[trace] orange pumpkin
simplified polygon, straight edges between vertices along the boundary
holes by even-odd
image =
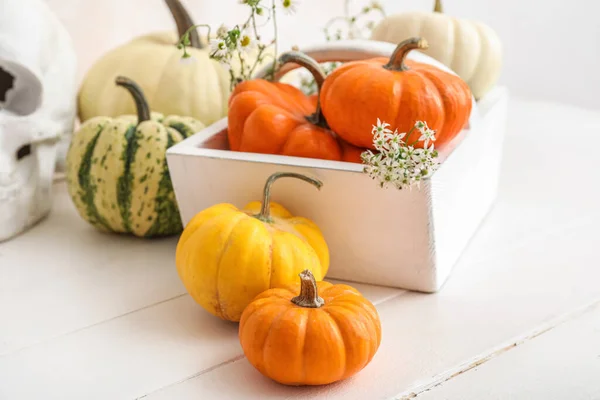
[[[301,283],[283,288],[270,289],[257,296],[246,308],[241,317],[239,328],[240,343],[249,362],[264,375],[280,383],[288,385],[317,385],[326,384],[348,378],[363,369],[372,359],[378,349],[381,339],[381,325],[376,308],[355,289],[347,285],[333,285],[327,282],[316,282],[310,271],[306,270],[300,273]]]
[[[275,154],[341,161],[341,151],[333,133],[329,130],[318,103],[318,96],[310,97],[292,85],[260,79],[254,79],[239,83],[230,96],[228,116],[228,137],[231,150],[267,154]],[[313,75],[319,87],[323,84],[325,76],[317,62],[298,52],[289,52],[281,55],[279,63],[295,62],[307,68]]]
[[[338,142],[340,145],[342,156],[342,161],[349,162],[358,163],[362,164],[362,160],[361,155],[367,149],[357,147],[345,141],[338,137]]]
[[[320,92],[320,100],[323,113],[331,129],[343,139],[356,146],[374,149],[372,127],[378,118],[390,124],[391,129],[407,133],[417,120],[425,121],[431,129],[436,131],[436,147],[441,148],[452,140],[467,124],[472,108],[472,96],[468,85],[459,77],[432,65],[404,59],[412,49],[425,49],[429,46],[424,38],[411,38],[399,44],[389,60],[381,57],[364,60],[349,62],[335,69],[326,79]],[[416,132],[407,140],[411,143],[419,139]],[[422,146],[424,142],[419,142],[415,147]]]

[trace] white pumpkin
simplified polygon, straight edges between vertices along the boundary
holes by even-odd
[[[45,0],[0,0],[0,242],[11,238],[32,226],[50,212],[52,200],[52,181],[57,153],[57,146],[61,136],[68,138],[72,131],[76,113],[76,56],[68,33],[48,7]]]
[[[436,0],[434,12],[422,12],[418,11],[406,12],[390,16],[382,20],[374,29],[371,36],[372,40],[398,43],[411,37],[424,37],[429,44],[429,49],[423,51],[456,72],[470,87],[475,98],[480,99],[495,85],[499,78],[502,65],[502,43],[494,30],[481,22],[454,18],[442,13],[441,0]]]
[[[190,32],[191,46],[187,49],[193,58],[184,63],[182,59],[183,51],[176,46],[180,38],[194,23],[189,14],[179,0],[164,0],[172,14],[177,26],[177,31],[153,32],[133,39],[111,50],[99,58],[87,72],[80,89],[78,97],[78,115],[82,122],[97,116],[115,117],[127,114],[135,114],[135,109],[128,93],[122,90],[113,83],[118,76],[125,76],[136,82],[144,92],[152,110],[167,115],[184,115],[193,117],[208,125],[224,117],[227,113],[227,104],[230,92],[230,75],[217,61],[210,58],[210,48],[195,29]]]

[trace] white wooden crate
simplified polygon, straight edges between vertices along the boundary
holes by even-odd
[[[223,119],[169,149],[167,160],[184,225],[198,212],[217,203],[228,202],[240,207],[253,200],[260,200],[265,181],[273,172],[284,171],[302,173],[320,179],[324,184],[320,192],[303,182],[294,179],[280,180],[273,187],[271,200],[281,203],[294,214],[310,218],[321,228],[330,249],[331,263],[327,277],[433,293],[440,289],[463,250],[492,205],[496,195],[506,120],[508,91],[498,86],[475,105],[468,126],[440,157],[444,160],[439,170],[417,190],[382,189],[363,172],[361,164],[283,156],[228,151],[226,132],[227,118]],[[322,47],[303,50],[319,61],[346,60],[393,53],[394,46],[387,42],[352,42],[352,51],[348,51],[349,44],[335,43]],[[409,58],[442,66],[434,60],[420,53],[411,52]]]

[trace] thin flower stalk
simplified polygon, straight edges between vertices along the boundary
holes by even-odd
[[[368,5],[364,6],[357,12],[351,13],[351,0],[345,0],[344,7],[344,14],[333,18],[328,21],[323,29],[326,41],[333,41],[359,39],[368,38],[375,26],[378,20],[384,18],[386,14],[382,4],[378,1],[371,1]],[[300,77],[300,87],[305,94],[311,95],[317,92],[317,86],[312,75],[303,72]],[[326,75],[328,75],[341,65],[341,62],[327,62],[321,64]]]
[[[182,59],[186,59],[192,57],[188,50],[190,43],[189,35],[192,29],[196,29],[200,27],[208,27],[208,40],[210,44],[210,58],[218,61],[223,67],[229,71],[230,76],[231,88],[242,81],[252,79],[259,65],[263,65],[268,58],[273,59],[267,78],[272,80],[277,67],[277,44],[278,32],[276,10],[279,4],[287,15],[296,12],[299,0],[240,0],[240,3],[249,7],[249,14],[246,20],[241,24],[237,24],[231,28],[222,26],[218,29],[215,37],[211,37],[208,25],[198,25],[191,28],[181,37],[178,46],[183,52]],[[274,34],[274,39],[265,43],[261,40],[260,28],[264,26],[259,24],[260,17],[266,18],[265,25],[272,23]],[[269,53],[268,48],[274,48],[274,54]]]

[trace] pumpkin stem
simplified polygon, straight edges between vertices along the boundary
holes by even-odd
[[[278,172],[271,175],[267,180],[264,187],[263,194],[263,199],[260,213],[257,215],[255,217],[264,222],[272,222],[270,215],[270,204],[271,186],[277,179],[285,177],[291,177],[303,180],[313,185],[318,189],[322,188],[323,183],[316,179],[300,174],[296,173],[284,172]]]
[[[280,66],[292,62],[297,64],[307,69],[313,77],[317,85],[317,105],[315,113],[306,117],[309,122],[322,128],[329,129],[329,127],[321,110],[320,100],[318,94],[319,94],[326,77],[321,67],[317,61],[302,52],[296,51],[290,51],[280,55],[278,62]]]
[[[443,13],[443,9],[442,5],[441,0],[435,0],[434,12],[441,13]]]
[[[301,281],[300,295],[290,299],[293,303],[301,307],[312,308],[318,308],[324,305],[324,301],[318,294],[317,284],[313,274],[308,270],[304,270],[299,274]]]
[[[405,64],[405,59],[409,52],[416,49],[423,50],[427,49],[428,45],[427,41],[423,38],[418,37],[414,37],[403,41],[397,46],[388,63],[383,67],[389,70],[396,71],[406,71],[410,68]]]
[[[165,0],[166,3],[175,21],[178,31],[178,35],[180,38],[187,34],[189,34],[190,46],[199,49],[205,48],[201,41],[198,32],[192,29],[189,33],[188,30],[195,25],[191,17],[179,0]]]
[[[150,108],[142,90],[140,86],[130,79],[122,76],[118,76],[115,81],[118,86],[121,86],[128,90],[132,96],[136,106],[137,112],[138,121],[138,125],[143,122],[150,120],[151,115],[150,112]]]

